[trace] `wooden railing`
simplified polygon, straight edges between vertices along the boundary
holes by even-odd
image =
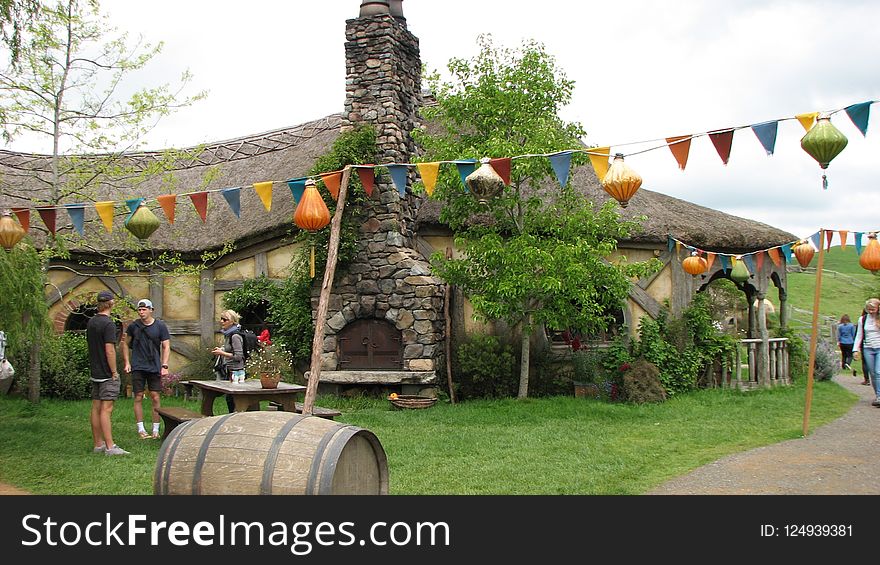
[[[743,339],[739,341],[732,359],[727,359],[722,364],[721,386],[746,390],[790,384],[789,357],[788,342],[787,338],[770,338],[766,344],[760,339]],[[764,352],[764,347],[769,348],[767,367],[762,367],[761,359]]]

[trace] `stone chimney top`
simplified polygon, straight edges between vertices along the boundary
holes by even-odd
[[[390,14],[391,12],[388,0],[362,0],[359,16],[360,18],[373,16],[383,14]]]

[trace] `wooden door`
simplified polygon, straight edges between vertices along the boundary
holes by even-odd
[[[398,370],[402,367],[401,334],[394,325],[384,320],[370,319],[361,319],[348,324],[338,335],[338,347],[339,369],[344,370],[362,369],[369,370]]]

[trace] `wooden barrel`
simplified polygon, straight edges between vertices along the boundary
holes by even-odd
[[[318,417],[285,412],[253,411],[196,419],[177,426],[164,441],[159,452],[154,473],[154,494],[192,494],[214,495],[247,494],[388,494],[388,472],[386,455],[377,437],[368,430]]]

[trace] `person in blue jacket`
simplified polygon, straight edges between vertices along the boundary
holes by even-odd
[[[855,370],[850,366],[853,359],[853,347],[856,335],[856,326],[852,323],[848,314],[843,314],[840,319],[837,329],[837,339],[841,355],[841,369],[853,370],[853,375],[856,376]]]

